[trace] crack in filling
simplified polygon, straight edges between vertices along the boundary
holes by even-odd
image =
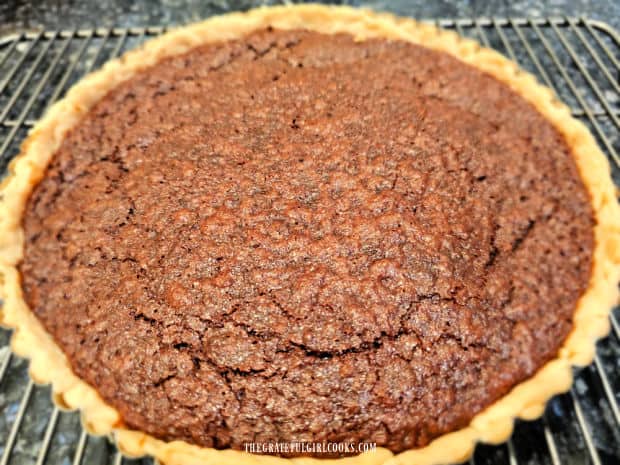
[[[370,40],[359,44],[347,35],[326,36],[313,32],[264,30],[237,41],[207,45],[154,66],[108,93],[67,137],[31,196],[24,220],[26,247],[21,270],[26,301],[67,355],[76,374],[97,388],[103,398],[120,412],[126,425],[166,440],[181,439],[200,446],[242,449],[245,442],[290,441],[375,442],[396,452],[428,444],[434,437],[466,426],[473,416],[552,359],[572,326],[572,313],[590,277],[593,219],[587,195],[565,142],[553,127],[528,104],[496,80],[443,54],[398,41]]]

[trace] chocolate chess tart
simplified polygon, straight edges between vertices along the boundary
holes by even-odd
[[[94,434],[112,434],[122,452],[135,456],[151,454],[165,464],[318,463],[329,457],[343,464],[452,463],[468,458],[476,442],[498,443],[508,438],[515,418],[532,419],[542,414],[547,399],[571,387],[571,367],[590,363],[596,339],[608,333],[608,312],[617,298],[620,267],[620,213],[607,161],[588,131],[549,90],[501,55],[455,35],[411,20],[349,8],[310,5],[266,8],[214,18],[170,32],[94,72],[73,87],[32,129],[2,186],[0,212],[0,264],[4,324],[15,329],[12,350],[30,359],[33,380],[51,384],[57,405],[81,410],[85,427]],[[376,450],[259,449],[248,452],[247,444],[376,444]]]

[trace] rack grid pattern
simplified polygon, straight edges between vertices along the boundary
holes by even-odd
[[[571,107],[573,115],[588,125],[610,160],[614,180],[620,187],[620,35],[608,25],[585,18],[563,18],[537,19],[509,18],[443,19],[433,21],[439,26],[479,40],[483,45],[497,49],[535,75]],[[572,390],[551,400],[542,419],[534,422],[517,421],[512,439],[501,446],[479,445],[469,464],[549,464],[553,465],[570,464],[612,465],[620,462],[620,309],[616,308],[611,317],[611,335],[598,344],[597,354],[593,364],[577,372]],[[165,27],[147,27],[26,32],[0,38],[0,172],[4,173],[8,163],[18,152],[19,145],[36,120],[82,76],[147,39],[165,32]],[[106,439],[88,436],[81,428],[78,413],[61,411],[51,403],[49,386],[35,386],[28,378],[26,361],[12,355],[8,346],[10,332],[0,329],[0,465],[28,464],[117,465],[153,464],[150,458],[132,460],[123,458]]]

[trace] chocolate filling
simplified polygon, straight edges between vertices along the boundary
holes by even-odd
[[[396,452],[428,444],[434,437],[466,426],[472,417],[554,357],[571,328],[576,302],[588,283],[593,245],[593,214],[569,148],[557,130],[529,104],[499,81],[443,53],[400,41],[372,40],[357,43],[349,36],[265,29],[242,40],[207,45],[149,68],[107,94],[68,135],[31,197],[24,218],[26,245],[21,271],[27,303],[66,354],[76,374],[96,388],[108,403],[119,410],[126,425],[166,440],[181,439],[200,446],[243,448],[245,442],[292,441],[375,442]]]

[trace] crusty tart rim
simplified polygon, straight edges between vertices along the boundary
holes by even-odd
[[[452,32],[408,19],[353,8],[318,5],[295,5],[263,8],[211,18],[193,25],[182,27],[150,41],[88,75],[72,88],[63,99],[53,105],[31,131],[9,168],[9,174],[0,187],[0,295],[4,302],[0,322],[14,330],[10,346],[16,354],[30,359],[30,375],[37,383],[52,384],[54,402],[61,408],[81,410],[83,426],[92,434],[112,434],[120,450],[128,456],[151,455],[167,465],[217,464],[222,465],[254,464],[258,465],[317,464],[363,465],[398,464],[434,465],[465,461],[472,453],[476,442],[501,443],[511,435],[515,418],[534,419],[541,415],[549,397],[569,390],[572,383],[572,366],[585,366],[593,360],[595,341],[609,332],[609,312],[618,299],[618,282],[620,278],[620,213],[608,161],[585,126],[572,117],[567,106],[559,102],[551,90],[539,84],[534,77],[500,54]],[[440,436],[425,447],[395,454],[384,448],[352,457],[329,459],[300,457],[291,459],[251,454],[231,449],[221,450],[200,447],[181,441],[165,442],[141,432],[125,429],[118,412],[102,400],[97,391],[73,373],[66,357],[27,306],[23,298],[17,265],[23,256],[24,236],[21,221],[27,200],[34,186],[42,179],[46,167],[65,135],[109,90],[165,57],[181,54],[201,44],[239,38],[267,25],[282,29],[306,29],[324,33],[350,33],[358,40],[377,38],[404,40],[448,53],[502,81],[536,107],[562,134],[570,147],[582,179],[589,193],[596,221],[592,271],[588,288],[578,302],[574,316],[574,326],[555,359],[547,363],[533,376],[517,385],[506,395],[474,417],[468,427]]]

